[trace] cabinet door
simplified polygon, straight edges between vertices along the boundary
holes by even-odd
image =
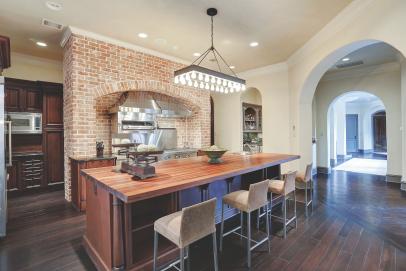
[[[7,190],[10,191],[17,190],[19,189],[17,179],[18,181],[18,161],[13,160],[13,162],[12,166],[7,168],[7,173],[9,174],[9,178],[7,184]]]
[[[45,151],[47,166],[46,182],[49,184],[59,183],[64,181],[64,137],[63,130],[46,130],[44,133]]]
[[[5,110],[11,112],[15,112],[20,111],[19,101],[20,99],[20,91],[18,88],[10,87],[9,88],[6,84],[5,95]]]
[[[45,92],[43,101],[44,101],[43,119],[44,123],[44,127],[49,128],[55,128],[57,127],[62,128],[63,126],[63,101],[62,92]]]
[[[36,89],[32,89],[28,88],[24,90],[25,92],[25,110],[29,112],[42,112],[42,95],[40,91]]]

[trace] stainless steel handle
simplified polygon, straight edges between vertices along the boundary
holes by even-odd
[[[8,127],[8,159],[8,163],[6,165],[7,167],[11,167],[12,165],[12,138],[11,134],[12,122],[10,121],[5,121],[5,122]]]

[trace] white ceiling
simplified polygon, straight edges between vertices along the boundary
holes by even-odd
[[[355,92],[350,92],[341,96],[339,99],[340,100],[344,102],[349,104],[368,103],[372,103],[380,100],[378,97],[372,94],[365,92],[357,91]]]
[[[63,5],[62,11],[52,11],[45,6],[46,0],[0,0],[0,35],[10,36],[13,51],[43,57],[62,60],[62,52],[59,44],[62,32],[41,26],[41,19],[46,18],[67,26],[72,26],[151,49],[190,61],[194,59],[193,52],[204,52],[209,46],[210,20],[205,11],[210,7],[218,7],[219,13],[215,18],[215,46],[230,64],[236,66],[237,72],[281,62],[285,60],[315,34],[353,0],[194,0],[122,0],[118,1],[96,0],[54,0]],[[50,46],[41,49],[34,44],[36,40],[46,41]],[[149,34],[148,39],[141,39],[137,35],[140,31]],[[259,41],[259,46],[254,48],[248,47],[251,41]]]
[[[338,61],[329,71],[332,72],[340,70],[344,70],[376,65],[399,61],[400,53],[393,47],[383,42],[379,42],[362,48],[358,50],[351,53],[343,58],[349,58],[349,61],[345,62],[342,60]],[[345,68],[337,68],[337,64],[345,64],[354,62],[361,61],[363,62],[363,64],[351,67]]]

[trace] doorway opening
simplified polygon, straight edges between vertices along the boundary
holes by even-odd
[[[360,173],[379,175],[385,176],[387,172],[386,149],[386,115],[385,107],[380,98],[370,93],[363,91],[352,91],[343,94],[335,98],[329,106],[327,124],[329,137],[328,148],[330,163],[333,170],[339,170]]]

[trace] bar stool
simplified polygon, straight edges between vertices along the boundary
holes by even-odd
[[[268,206],[267,193],[269,182],[269,180],[265,180],[257,183],[251,184],[248,191],[244,190],[241,190],[233,192],[224,196],[222,202],[221,228],[220,243],[220,252],[222,251],[223,237],[228,235],[234,233],[242,237],[247,239],[247,261],[248,267],[251,267],[251,251],[260,245],[267,241],[268,241],[268,249],[270,252],[270,245],[269,222],[268,215],[266,221],[267,238],[262,239],[264,240],[256,241],[251,239],[251,212],[255,211],[264,206],[267,212],[268,210]],[[242,218],[243,213],[243,212],[247,213],[247,236],[242,235],[242,219],[241,220],[241,225],[230,231],[224,234],[224,205],[228,205],[231,207],[239,210]],[[235,232],[241,228],[241,233],[239,234]],[[251,247],[251,242],[255,242],[255,245]]]
[[[312,164],[306,165],[306,169],[305,174],[298,174],[296,177],[296,187],[297,189],[299,185],[301,189],[303,189],[303,185],[304,183],[305,193],[305,200],[304,202],[300,201],[297,201],[305,204],[305,213],[307,218],[308,216],[308,207],[311,203],[311,211],[313,211],[313,187],[312,172],[312,168],[313,168]],[[308,189],[310,189],[310,200],[308,200]]]
[[[295,221],[295,227],[297,227],[296,210],[296,198],[295,183],[296,171],[290,172],[283,175],[282,180],[270,180],[269,184],[270,200],[269,199],[270,205],[270,211],[269,209],[270,217],[270,221],[274,217],[283,221],[283,237],[286,238],[286,228],[291,222]],[[286,214],[286,203],[289,198],[288,196],[292,193],[294,194],[294,216],[287,219]],[[272,215],[273,201],[282,198],[282,208],[283,216],[281,217]],[[274,199],[273,194],[277,195]]]
[[[188,270],[190,271],[189,246],[190,244],[211,234],[213,239],[214,270],[217,271],[218,269],[216,235],[215,218],[216,198],[188,207],[184,208],[180,211],[166,216],[159,219],[154,223],[154,241],[153,264],[153,271],[157,270],[158,234],[160,234],[178,246],[180,250],[180,270],[183,271],[185,270],[184,264],[185,252],[186,251]]]

